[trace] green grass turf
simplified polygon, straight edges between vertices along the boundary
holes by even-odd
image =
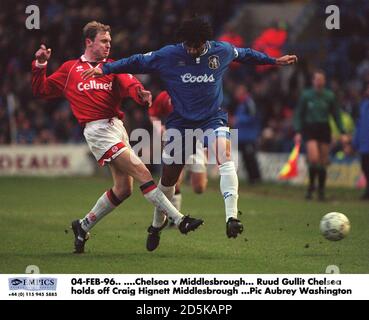
[[[225,233],[224,203],[218,191],[217,182],[212,182],[204,195],[196,195],[187,187],[183,187],[183,212],[205,219],[205,224],[197,231],[185,236],[174,229],[165,230],[162,234],[161,245],[154,253],[145,250],[146,230],[151,221],[152,207],[141,195],[137,185],[131,198],[108,216],[92,230],[92,236],[86,245],[86,255],[72,255],[73,236],[68,226],[73,219],[82,217],[94,204],[103,191],[111,186],[109,178],[60,178],[56,179],[28,178],[0,178],[0,273],[24,273],[27,265],[37,265],[42,273],[235,273],[324,273],[326,265],[338,265],[342,273],[369,273],[369,204],[358,200],[359,191],[344,189],[328,189],[329,201],[323,203],[315,201],[307,202],[303,200],[304,188],[285,185],[263,185],[251,187],[242,184],[240,189],[239,208],[244,212],[240,217],[245,225],[245,231],[238,239],[227,239]],[[336,242],[327,241],[319,234],[319,222],[322,215],[331,211],[344,212],[351,220],[352,231],[346,239]]]

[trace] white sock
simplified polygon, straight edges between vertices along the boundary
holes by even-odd
[[[104,217],[109,213],[117,207],[121,202],[114,194],[111,189],[110,189],[101,196],[98,200],[95,205],[91,210],[81,221],[81,226],[83,230],[87,232],[93,227]]]
[[[223,164],[218,166],[220,175],[220,189],[224,199],[225,204],[226,222],[230,217],[237,218],[238,210],[237,204],[238,200],[238,179],[235,166],[233,161],[228,161]]]
[[[171,201],[175,208],[180,211],[181,210],[182,200],[182,194],[180,193],[176,193],[178,194],[174,194]]]
[[[162,226],[165,220],[165,214],[156,207],[155,206],[153,219],[152,226],[158,228]],[[175,187],[173,186],[163,186],[161,183],[161,178],[160,180],[157,187],[162,191],[167,198],[167,199],[173,203],[172,200],[175,191]],[[173,204],[177,210],[179,209]]]
[[[145,198],[166,215],[170,220],[174,222],[174,224],[179,225],[182,220],[183,216],[171,203],[164,194],[155,184],[153,181],[151,181],[139,187],[143,193]]]

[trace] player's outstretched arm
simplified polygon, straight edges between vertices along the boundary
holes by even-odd
[[[269,56],[262,52],[257,51],[250,48],[239,48],[233,47],[234,53],[234,60],[238,62],[246,64],[263,65],[275,65],[276,63],[276,59]]]
[[[101,68],[96,67],[83,71],[81,75],[84,80],[86,80],[92,77],[100,77],[111,73],[118,74],[126,73],[133,74],[139,74],[146,73],[144,69],[144,62],[142,58],[144,56],[141,54],[137,54],[128,58],[124,58],[110,63],[107,63]]]
[[[281,65],[281,66],[293,64],[297,62],[297,55],[287,55],[277,58],[273,58],[262,52],[249,48],[238,48],[234,47],[234,56],[235,56],[234,60],[242,63],[260,65]]]
[[[160,67],[160,55],[159,51],[156,51],[145,54],[136,54],[129,57],[125,58],[109,63],[104,64],[103,68],[97,68],[86,70],[82,73],[82,78],[85,80],[92,77],[97,77],[113,73],[116,74],[126,73],[131,74],[143,74],[152,73],[158,71]]]

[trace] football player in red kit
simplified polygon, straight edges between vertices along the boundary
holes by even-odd
[[[128,136],[122,121],[123,114],[119,109],[123,97],[132,97],[138,104],[150,106],[152,101],[151,93],[143,88],[142,84],[130,74],[110,75],[86,80],[82,79],[81,74],[84,70],[98,66],[102,66],[107,62],[112,62],[108,58],[111,47],[110,27],[92,20],[83,29],[85,52],[79,59],[66,61],[56,72],[46,77],[46,67],[51,55],[51,49],[42,45],[35,55],[35,59],[32,64],[32,89],[35,96],[47,99],[64,96],[70,103],[73,114],[84,128],[84,135],[91,151],[100,165],[108,164],[112,174],[114,184],[112,188],[104,193],[97,201],[93,208],[81,219],[73,220],[72,227],[75,237],[74,243],[75,253],[83,253],[89,230],[99,221],[131,195],[133,186],[133,178],[137,180],[145,198],[166,214],[169,219],[177,225],[181,233],[186,234],[200,226],[204,221],[182,215],[156,186],[148,169],[134,153],[130,146]],[[156,231],[157,240],[159,243],[159,235]]]

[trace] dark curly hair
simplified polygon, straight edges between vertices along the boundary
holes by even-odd
[[[177,35],[178,41],[182,41],[191,46],[195,47],[200,45],[207,41],[212,39],[213,35],[213,30],[211,25],[208,21],[201,17],[194,17],[184,21],[179,28]]]

